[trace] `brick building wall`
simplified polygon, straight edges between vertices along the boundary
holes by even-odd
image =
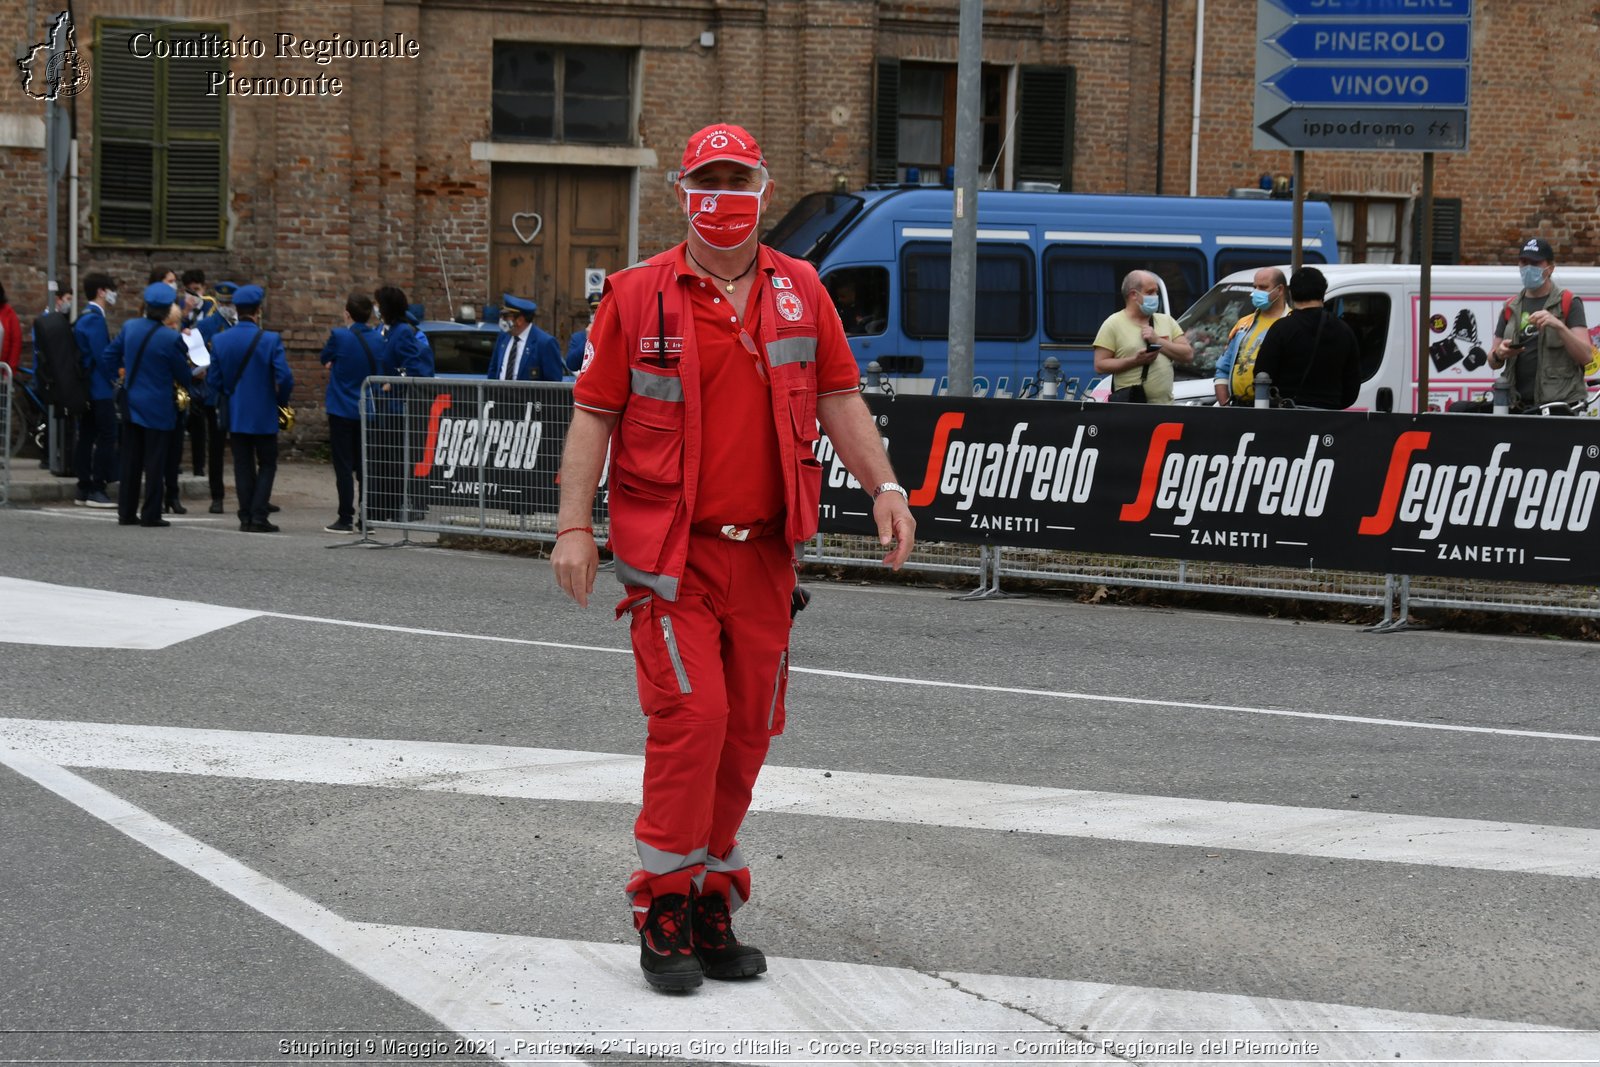
[[[107,270],[130,295],[157,264],[267,285],[269,325],[284,331],[299,380],[296,405],[317,416],[325,378],[314,357],[350,289],[397,283],[438,317],[446,304],[489,302],[492,164],[473,150],[490,140],[493,41],[620,46],[638,51],[637,145],[656,154],[637,174],[637,245],[642,255],[678,240],[684,228],[667,181],[689,132],[720,117],[742,122],[760,137],[778,183],[774,218],[808,191],[865,184],[869,172],[876,58],[953,63],[957,56],[958,0],[489,0],[363,0],[284,7],[233,0],[77,0],[79,48],[90,46],[96,17],[180,18],[227,23],[230,35],[371,38],[403,33],[421,43],[419,60],[235,60],[239,76],[338,75],[346,87],[339,98],[232,97],[228,102],[228,247],[224,250],[157,250],[98,245],[91,240],[92,96],[79,97],[80,271]],[[1596,207],[1600,124],[1593,115],[1600,19],[1594,0],[1500,0],[1479,5],[1475,23],[1470,152],[1437,157],[1436,195],[1464,200],[1462,258],[1468,262],[1506,262],[1525,232],[1545,233],[1567,263],[1600,260]],[[996,65],[1071,65],[1076,71],[1073,186],[1082,191],[1188,192],[1197,0],[986,0],[984,61]],[[1195,191],[1210,196],[1290,169],[1290,154],[1251,149],[1255,4],[1208,4]],[[45,280],[43,151],[19,131],[43,111],[11,77],[0,84],[0,171],[8,207],[0,219],[0,277],[21,309],[43,306]],[[1413,197],[1420,186],[1421,158],[1415,154],[1309,153],[1307,190],[1331,195]],[[39,40],[42,28],[26,26],[27,0],[0,0],[0,35],[18,45]],[[41,22],[54,12],[43,2],[33,5]]]

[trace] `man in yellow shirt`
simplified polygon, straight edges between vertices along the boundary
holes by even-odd
[[[1231,331],[1225,353],[1215,366],[1214,383],[1218,405],[1249,405],[1254,403],[1254,375],[1257,356],[1270,326],[1287,313],[1287,279],[1279,268],[1263,267],[1254,276],[1251,296],[1254,312],[1240,318]]]
[[[1145,403],[1170,404],[1172,399],[1173,363],[1192,363],[1194,350],[1174,318],[1160,311],[1160,286],[1155,274],[1136,269],[1127,275],[1120,287],[1125,306],[1104,320],[1094,341],[1094,369],[1099,374],[1113,374],[1112,391],[1142,384]]]

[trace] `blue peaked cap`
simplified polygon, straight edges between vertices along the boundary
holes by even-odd
[[[176,289],[172,286],[163,282],[156,282],[147,286],[143,292],[143,300],[146,305],[169,305],[175,302],[177,295]]]
[[[508,293],[503,295],[503,307],[518,311],[531,318],[537,311],[537,305],[533,300],[521,298]]]

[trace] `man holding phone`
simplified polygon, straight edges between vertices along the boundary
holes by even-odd
[[[1113,375],[1111,400],[1169,405],[1172,401],[1173,363],[1192,363],[1194,350],[1174,318],[1159,310],[1161,301],[1159,280],[1152,272],[1134,269],[1125,277],[1120,288],[1125,307],[1106,318],[1094,341],[1094,368],[1096,373]]]

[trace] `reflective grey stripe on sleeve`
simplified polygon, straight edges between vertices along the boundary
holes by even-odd
[[[678,588],[678,579],[645,571],[633,567],[620,558],[615,558],[614,572],[618,581],[625,585],[639,586],[648,589],[661,599],[670,602],[675,601]]]
[[[775,679],[769,710],[768,731],[772,729],[775,723],[777,708],[787,664],[787,649],[780,656],[778,670]]]
[[[682,382],[679,377],[659,375],[635,367],[630,369],[630,385],[632,394],[670,402],[683,402],[684,398]]]
[[[766,347],[770,364],[774,367],[791,363],[815,361],[816,337],[791,337],[778,339],[768,343]]]
[[[657,849],[636,839],[636,849],[639,856],[641,868],[651,874],[665,874],[706,863],[707,858],[707,848],[701,847],[688,854],[676,854]]]
[[[660,622],[668,655],[676,676],[681,694],[691,694],[692,690],[675,637],[670,616],[662,615]]]

